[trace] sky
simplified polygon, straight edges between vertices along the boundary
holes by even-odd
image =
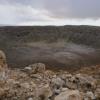
[[[0,0],[0,25],[89,25],[100,26],[100,0]]]

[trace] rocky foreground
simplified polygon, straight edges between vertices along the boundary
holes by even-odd
[[[0,100],[100,100],[100,67],[98,66],[92,68],[92,71],[91,69],[81,70],[74,73],[70,73],[66,71],[61,71],[55,72],[50,70],[46,70],[46,68],[45,64],[41,63],[39,63],[33,64],[28,66],[23,69],[12,69],[7,67],[6,59],[5,55],[1,50],[0,52]],[[90,71],[89,73],[87,72]]]

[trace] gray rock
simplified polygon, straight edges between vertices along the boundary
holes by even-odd
[[[36,88],[36,92],[34,93],[36,93],[36,97],[39,98],[41,99],[39,100],[48,100],[50,96],[51,97],[52,96],[52,92],[50,87],[49,84],[43,84],[41,85]]]
[[[88,91],[87,92],[85,95],[84,100],[96,100],[96,98],[94,94],[92,93],[94,92]]]
[[[96,98],[99,98],[100,100],[100,87],[97,87],[96,91],[95,89],[95,94]]]
[[[96,85],[97,81],[91,76],[87,75],[76,74],[78,75],[75,75],[77,85],[79,90],[87,91],[90,90],[88,91],[95,90],[96,89]]]
[[[79,91],[77,90],[66,90],[66,91],[61,93],[57,96],[56,96],[54,100],[83,100],[83,99]]]
[[[31,97],[26,100],[33,100],[33,98]]]
[[[64,83],[64,81],[59,77],[56,76],[52,78],[51,81],[50,85],[52,89],[54,95],[55,94],[59,94],[61,91],[63,87]]]

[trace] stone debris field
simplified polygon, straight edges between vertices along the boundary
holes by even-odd
[[[46,65],[42,63],[37,63],[29,65],[22,69],[14,68],[13,69],[7,66],[7,63],[5,54],[1,51],[0,52],[0,100],[100,100],[100,67],[98,67],[96,74],[90,74],[82,73],[82,71],[80,71],[76,73],[70,73],[67,71],[58,70],[60,71],[54,71],[47,69],[46,70]]]

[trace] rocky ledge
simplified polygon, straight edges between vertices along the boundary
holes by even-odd
[[[100,100],[100,67],[99,66],[97,70],[99,71],[97,74],[85,74],[80,71],[76,73],[70,73],[67,71],[59,71],[57,72],[46,69],[46,65],[42,63],[38,63],[27,66],[23,69],[19,69],[15,68],[15,69],[8,68],[5,55],[1,50],[0,52],[0,100]]]

